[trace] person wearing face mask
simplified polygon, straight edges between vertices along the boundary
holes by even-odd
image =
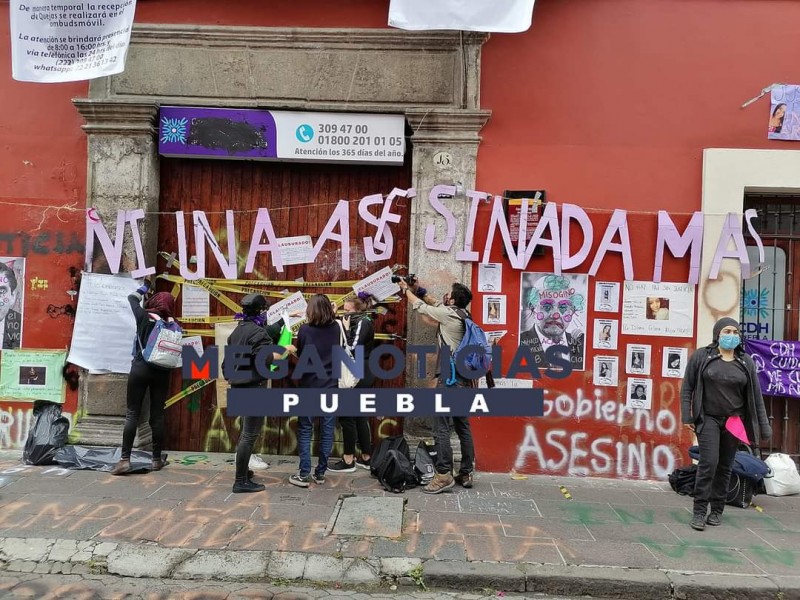
[[[741,342],[739,323],[734,319],[725,317],[714,325],[712,343],[695,351],[688,362],[681,390],[682,421],[685,427],[696,432],[700,453],[695,484],[693,515],[690,524],[693,529],[700,531],[707,525],[718,526],[724,509],[732,467],[740,441],[726,428],[727,419],[742,419],[749,443],[758,448],[761,440],[769,439],[772,433],[758,381],[754,361],[744,352]]]

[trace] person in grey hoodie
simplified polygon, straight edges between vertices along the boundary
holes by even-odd
[[[697,434],[700,453],[695,484],[693,514],[690,526],[697,530],[704,530],[706,525],[716,526],[721,524],[733,464],[740,441],[725,427],[729,418],[742,419],[749,443],[757,449],[761,440],[769,439],[772,434],[757,376],[755,364],[742,347],[739,324],[734,318],[719,319],[713,329],[713,343],[695,351],[688,362],[681,390],[682,423]]]

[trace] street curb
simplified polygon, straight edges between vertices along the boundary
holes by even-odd
[[[0,571],[9,572],[53,574],[108,574],[131,578],[154,577],[176,580],[196,579],[218,581],[260,582],[274,580],[315,583],[338,583],[351,586],[375,586],[393,584],[475,592],[488,590],[518,593],[522,592],[568,596],[590,596],[621,600],[736,600],[800,600],[800,576],[764,576],[729,573],[694,573],[663,570],[597,566],[571,566],[523,563],[425,560],[411,557],[356,558],[325,554],[273,551],[208,550],[161,547],[155,544],[138,544],[39,538],[0,538]]]

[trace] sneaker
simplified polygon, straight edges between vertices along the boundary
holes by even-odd
[[[355,465],[360,468],[367,470],[371,469],[371,458],[366,459],[360,458],[359,458],[355,460]]]
[[[695,513],[689,525],[694,529],[698,531],[702,531],[706,528],[706,523],[703,515]]]
[[[459,485],[463,486],[465,488],[469,489],[473,487],[473,473],[461,473],[455,477],[455,482]]]
[[[289,483],[296,486],[301,487],[308,488],[311,480],[310,475],[302,476],[298,473],[289,477]]]
[[[267,463],[257,455],[253,454],[250,459],[249,464],[249,469],[254,470],[264,470],[269,468],[269,464]]]
[[[329,465],[328,469],[333,472],[344,473],[354,473],[356,470],[356,466],[355,461],[351,463],[347,463],[343,460],[345,459],[341,459],[330,465]]]
[[[236,481],[233,486],[232,493],[248,493],[264,491],[266,487],[262,484],[258,484],[253,482],[254,481],[246,480],[244,481]]]
[[[311,475],[311,479],[317,484],[321,485],[325,483],[325,474],[323,473],[319,474],[315,472]]]
[[[423,492],[429,494],[438,494],[454,487],[455,481],[451,474],[441,474],[437,473],[429,484],[423,488]]]
[[[706,524],[710,526],[721,526],[721,514],[717,512],[713,511],[709,515],[706,520]]]

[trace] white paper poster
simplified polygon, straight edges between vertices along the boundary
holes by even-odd
[[[492,345],[496,345],[503,336],[507,334],[507,330],[502,330],[488,331],[484,330],[487,337],[487,341]]]
[[[619,359],[615,356],[594,356],[593,385],[598,386],[618,386],[619,381],[618,374],[618,367]]]
[[[34,0],[16,0],[9,4],[12,48],[12,76],[15,80],[45,83],[86,80],[121,73],[124,69],[136,5],[135,0],[117,0],[111,4],[89,1],[49,4]]]
[[[478,292],[489,292],[500,293],[502,285],[502,263],[487,263],[478,265]]]
[[[181,341],[182,346],[187,346],[193,348],[198,355],[202,356],[204,350],[203,348],[202,339],[199,335],[197,336],[184,336]]]
[[[454,30],[515,33],[527,31],[531,26],[534,4],[534,0],[470,0],[466,2],[462,0],[390,0],[388,24],[392,27],[408,30]]]
[[[628,344],[626,354],[626,373],[630,374],[649,375],[651,366],[651,346],[642,344]]]
[[[507,323],[506,310],[506,295],[499,295],[497,296],[483,296],[483,321],[485,325],[499,324],[503,325]]]
[[[305,312],[307,308],[307,302],[302,293],[298,291],[284,299],[271,305],[267,311],[267,323],[271,325],[279,321],[282,317],[285,318],[284,312],[288,314],[289,322],[285,323],[290,327],[296,322],[305,318]],[[299,317],[292,317],[291,314],[298,312],[304,313]]]
[[[23,316],[24,298],[27,283],[25,277],[25,267],[26,259],[22,257],[0,257],[0,349],[19,349],[22,345]],[[47,282],[35,277],[30,280],[31,290],[41,289],[40,285],[46,286]]]
[[[383,300],[393,295],[397,294],[400,290],[399,284],[391,282],[392,271],[389,267],[385,267],[353,285],[353,289],[356,293],[365,292],[372,295],[379,301]]]
[[[225,322],[214,324],[215,340],[215,344],[218,349],[218,372],[220,376],[216,378],[215,383],[217,407],[222,408],[227,408],[227,392],[230,387],[230,385],[223,375],[222,363],[224,359],[225,349],[228,339],[239,323],[234,322]]]
[[[288,265],[307,264],[313,262],[313,243],[310,235],[305,235],[292,237],[278,238],[277,240],[281,253],[282,265]]]
[[[663,349],[662,362],[662,376],[666,378],[683,378],[685,371],[688,358],[688,352],[687,348],[677,347],[666,347]]]
[[[533,389],[533,379],[502,378],[494,378],[495,388],[506,389]],[[481,377],[478,381],[478,388],[487,388],[485,377]]]
[[[555,345],[566,346],[573,370],[584,371],[586,339],[588,275],[578,274],[558,275],[546,273],[530,273],[526,272],[521,274],[520,296],[520,343],[529,346],[537,365],[548,365],[545,354],[548,348]]]
[[[70,351],[67,361],[95,373],[129,373],[132,359],[136,333],[135,319],[127,298],[131,294],[140,286],[140,282],[127,276],[98,274],[83,272],[82,277]]]
[[[595,295],[594,310],[597,312],[619,312],[620,286],[619,282],[596,282],[595,287]]]
[[[652,396],[653,380],[646,378],[629,378],[627,387],[626,406],[635,409],[652,409]]]
[[[690,284],[660,283],[633,281],[626,281],[623,285],[624,293],[622,311],[622,333],[626,335],[643,334],[657,336],[684,337],[693,337],[695,287]]]
[[[186,318],[193,317],[208,317],[210,314],[210,294],[206,289],[199,287],[184,284],[181,288],[181,297],[182,301],[181,316]]]
[[[593,348],[598,349],[607,349],[616,350],[618,347],[618,329],[619,321],[615,319],[594,319]]]

